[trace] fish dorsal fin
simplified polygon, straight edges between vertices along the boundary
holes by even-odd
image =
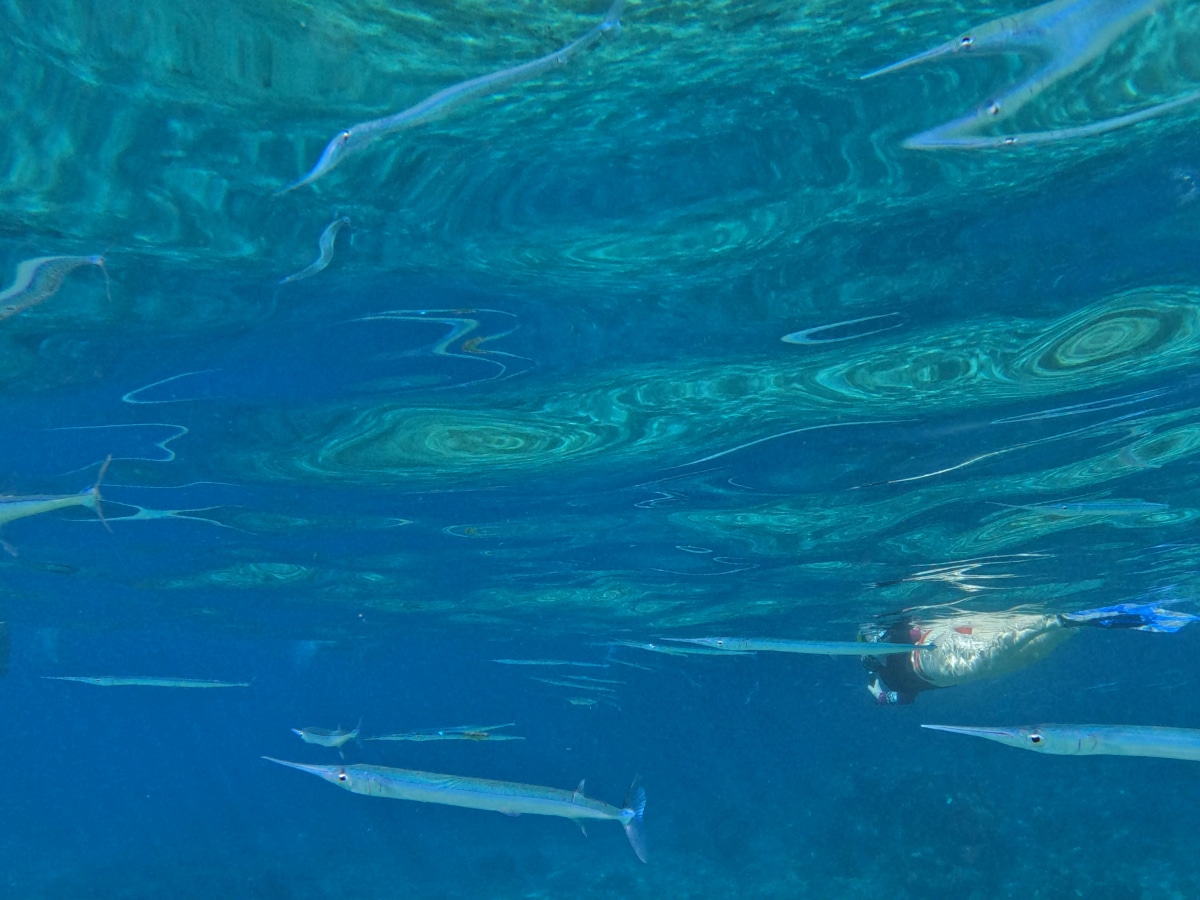
[[[578,785],[574,791],[572,797],[573,802],[577,802],[582,799],[586,799],[584,791],[585,791],[585,779],[581,779]]]

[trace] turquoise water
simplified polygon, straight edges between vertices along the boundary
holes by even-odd
[[[13,2],[0,5],[0,173],[0,493],[0,706],[6,719],[0,893],[16,897],[505,897],[1186,898],[1200,895],[1194,762],[1144,758],[1044,756],[917,726],[1077,723],[1196,726],[1196,626],[1167,634],[1089,627],[1045,658],[892,706],[875,705],[857,655],[667,655],[668,638],[731,636],[850,642],[899,622],[970,629],[1008,614],[1049,616],[1128,602],[1196,614],[1200,428],[1200,101],[1200,10],[1180,0],[1062,0],[1054,6],[880,3],[589,3],[200,3]],[[647,864],[640,863],[616,823],[521,815],[356,796],[260,757],[314,764],[388,766],[569,789],[620,807],[633,779],[646,791]],[[53,681],[65,675],[215,680],[248,685],[208,690]],[[373,742],[366,737],[471,724],[481,740]],[[301,742],[292,728],[354,729],[362,731],[339,750]],[[949,42],[944,54],[863,80],[861,76]],[[344,129],[355,137],[328,172],[317,161]],[[591,666],[508,666],[493,659],[564,660]]]

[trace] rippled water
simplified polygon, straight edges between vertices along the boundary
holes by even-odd
[[[1196,613],[1200,353],[1200,10],[1181,0],[1059,0],[1048,18],[1017,4],[628,2],[615,28],[598,3],[214,2],[199,4],[13,0],[0,6],[0,372],[4,401],[0,489],[33,504],[100,485],[102,519],[77,495],[58,510],[0,506],[3,702],[10,733],[0,753],[13,776],[0,843],[13,896],[491,896],[1188,897],[1200,892],[1189,762],[1047,758],[917,729],[919,723],[1099,722],[1194,726],[1193,635],[1093,630],[1021,673],[924,695],[914,707],[876,709],[856,658],[664,656],[632,645],[716,634],[847,642],[906,613],[921,622],[1007,611],[1054,614],[1135,601]],[[590,795],[616,804],[633,774],[647,787],[650,865],[639,864],[614,825],[596,822],[586,843],[564,822],[351,797],[258,757],[335,764],[336,751],[299,743],[290,728],[354,724],[366,734],[515,719],[524,742],[345,746],[345,760],[571,788],[585,774]],[[376,138],[300,187],[331,141],[435,97],[438,115]],[[42,678],[137,674],[251,682],[238,692],[96,687]],[[492,658],[590,660],[607,690],[546,683]],[[542,59],[547,65],[465,96],[436,92]],[[949,41],[943,56],[861,78]]]

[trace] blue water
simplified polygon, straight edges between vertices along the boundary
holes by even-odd
[[[630,3],[582,54],[370,143],[310,184],[279,194],[310,170],[333,135],[399,112],[452,85],[539,59],[602,25],[596,4],[243,3],[129,7],[58,0],[0,7],[0,173],[0,491],[25,507],[0,504],[1,895],[17,897],[493,897],[1186,898],[1200,896],[1196,763],[1163,759],[1042,755],[918,726],[1053,723],[1196,726],[1197,625],[1169,634],[1087,627],[1046,658],[891,706],[875,705],[858,655],[667,655],[668,639],[720,636],[850,642],[900,621],[973,627],[1016,614],[1048,616],[1133,601],[1198,615],[1200,396],[1200,148],[1195,139],[1199,11],[1185,2],[1068,3],[1035,49],[1064,64],[1061,79],[987,43],[1039,15],[1022,4]],[[569,789],[619,807],[644,787],[648,862],[639,862],[618,824],[486,811],[354,795],[262,757],[312,764],[385,766]],[[368,736],[487,723],[524,740],[374,742]],[[91,685],[60,677],[210,679],[248,685],[215,689]],[[863,81],[864,74],[966,34],[974,47]],[[361,735],[339,750],[301,742],[292,729],[356,727]],[[348,216],[322,271],[281,285],[316,259],[323,228]],[[929,134],[981,146],[911,148],[905,139]],[[593,667],[504,665],[494,659],[569,660]]]

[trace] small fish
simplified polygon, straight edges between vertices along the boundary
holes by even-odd
[[[881,314],[852,319],[830,324],[816,326],[788,334],[781,338],[782,342],[801,345],[816,345],[833,343],[862,338],[900,327],[905,323],[900,321],[874,329],[864,330],[840,336],[824,337],[818,336],[841,329],[847,329],[851,326],[889,318],[901,319],[901,313],[890,312]]]
[[[56,293],[69,273],[80,266],[89,265],[98,266],[104,274],[108,293],[108,275],[103,255],[86,256],[50,256],[31,258],[18,264],[14,283],[0,293],[0,319],[11,317],[41,302]]]
[[[436,741],[468,740],[477,742],[488,741],[517,741],[526,740],[523,736],[496,734],[485,732],[452,732],[448,733],[424,732],[411,732],[365,738],[366,740],[389,741],[411,741],[415,742]]]
[[[488,740],[494,741],[525,740],[521,736],[497,734],[499,730],[511,727],[516,724],[511,722],[497,725],[465,726],[457,726],[438,729],[430,729],[365,738],[366,740],[387,741],[426,741],[469,740],[478,742]]]
[[[564,666],[598,668],[608,668],[608,663],[583,662],[555,659],[494,659],[490,661],[500,664],[516,666]]]
[[[297,272],[282,279],[279,283],[281,285],[307,278],[320,272],[326,268],[332,260],[336,238],[340,229],[351,222],[348,217],[341,217],[330,223],[324,230],[319,239],[319,256],[312,264]]]
[[[922,728],[984,738],[1011,746],[1054,755],[1073,755],[1077,756],[1106,755],[1165,758],[1200,762],[1200,730],[1157,726],[1101,725],[1059,725],[970,727],[922,724]]]
[[[512,816],[524,813],[567,818],[581,825],[586,820],[616,821],[621,824],[638,858],[646,862],[646,845],[643,824],[645,793],[640,787],[634,792],[632,804],[620,808],[586,797],[582,780],[574,791],[535,785],[368,765],[334,766],[307,765],[263,756],[269,761],[315,775],[353,793],[499,812]]]
[[[654,667],[648,666],[614,657],[610,657],[610,662],[616,664],[645,671],[655,671]]]
[[[533,680],[550,685],[567,687],[605,693],[614,693],[613,689],[604,685],[583,683],[561,679],[537,677],[531,677]]]
[[[317,162],[305,176],[277,193],[281,194],[312,183],[330,171],[348,156],[373,144],[383,136],[428,122],[475,98],[498,92],[507,86],[530,79],[564,64],[609,32],[616,33],[620,27],[619,17],[626,0],[614,0],[603,19],[580,37],[551,53],[529,62],[462,82],[441,90],[413,106],[395,114],[350,126],[340,132],[328,143]]]
[[[232,688],[251,687],[249,682],[227,682],[221,681],[140,676],[42,676],[43,679],[70,681],[105,687],[120,686],[162,687],[195,689],[218,688]]]
[[[101,511],[100,502],[100,484],[112,459],[111,454],[104,462],[92,487],[76,494],[56,495],[0,496],[0,526],[16,520],[56,510],[78,506],[94,511],[107,528],[111,530]]]
[[[622,680],[610,679],[604,679],[583,675],[568,675],[561,676],[572,682],[583,682],[599,684],[614,685],[625,684],[626,682]]]
[[[307,727],[299,729],[291,729],[293,733],[299,736],[304,742],[320,746],[339,749],[348,742],[357,739],[360,730],[361,720],[360,725],[349,731],[338,728],[333,730],[317,727]]]
[[[1059,518],[1086,517],[1125,517],[1138,516],[1165,511],[1170,508],[1168,504],[1144,501],[1139,499],[1115,499],[1069,502],[1058,502],[1042,504],[1020,505],[992,502],[992,504],[1010,509],[1023,510]]]
[[[565,701],[574,706],[589,708],[595,708],[598,704],[598,700],[593,698],[581,697],[568,697]]]

